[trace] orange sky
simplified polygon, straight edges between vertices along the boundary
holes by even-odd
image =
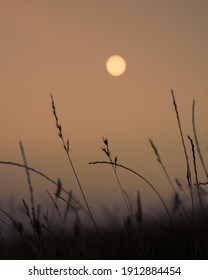
[[[102,144],[102,137],[108,137],[113,155],[118,155],[118,161],[138,171],[150,180],[161,193],[171,195],[171,190],[156,160],[148,141],[149,136],[154,140],[172,178],[178,177],[185,183],[186,167],[170,92],[171,88],[174,89],[185,134],[193,135],[191,127],[191,108],[193,99],[196,99],[196,121],[203,154],[207,154],[207,145],[208,67],[208,4],[206,0],[147,1],[133,0],[127,1],[113,0],[103,1],[91,0],[87,1],[57,0],[16,1],[0,0],[0,119],[1,133],[0,160],[22,161],[18,145],[20,139],[24,144],[29,164],[55,179],[61,177],[65,185],[69,185],[79,198],[80,194],[69,170],[67,160],[58,137],[51,108],[50,93],[54,96],[58,115],[65,135],[69,139],[72,156],[87,196],[96,205],[105,205],[110,202],[111,208],[118,203],[122,208],[123,202],[111,169],[106,166],[87,166],[89,161],[106,159],[100,148]],[[1,186],[1,203],[13,193],[18,199],[23,197],[27,187],[24,171],[10,166],[0,166]],[[157,199],[143,182],[121,171],[121,180],[134,204],[137,189],[141,190],[144,207],[151,210]],[[127,70],[125,74],[116,78],[109,75],[105,68],[105,63],[110,54],[119,54],[126,58]],[[44,197],[46,188],[51,188],[45,181],[34,176],[34,185],[37,198]]]

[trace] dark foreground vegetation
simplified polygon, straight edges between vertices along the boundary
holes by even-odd
[[[140,237],[141,245],[138,240],[130,226],[112,229],[100,230],[100,238],[94,233],[83,230],[74,229],[74,231],[68,232],[64,232],[60,229],[55,233],[42,233],[36,236],[36,233],[24,233],[8,239],[2,234],[0,245],[0,259],[81,259],[110,259],[118,260],[125,259],[204,259],[208,259],[208,235],[207,224],[202,222],[196,229],[196,224],[180,223],[175,225],[174,229],[168,228],[164,228],[158,225],[152,225],[141,226],[138,230]]]
[[[184,137],[178,109],[173,91],[172,92],[173,106],[175,111],[186,164],[186,185],[182,184],[177,178],[172,181],[156,147],[154,143],[150,138],[150,145],[168,181],[173,194],[173,205],[168,205],[153,184],[146,179],[141,174],[118,162],[117,157],[113,157],[109,147],[109,139],[103,138],[103,152],[108,160],[91,162],[89,164],[105,165],[111,168],[114,174],[126,208],[127,214],[123,219],[122,224],[117,226],[102,227],[98,225],[92,212],[70,154],[69,140],[64,138],[62,128],[58,118],[54,101],[51,95],[52,110],[59,136],[68,159],[69,165],[73,172],[84,202],[82,206],[70,190],[65,189],[60,179],[56,181],[39,171],[29,166],[23,146],[20,142],[20,147],[23,163],[0,161],[0,164],[12,165],[25,169],[30,197],[30,202],[23,200],[22,204],[24,208],[25,222],[16,219],[4,209],[0,209],[0,259],[7,259],[208,259],[208,214],[206,182],[201,182],[198,173],[198,169],[200,164],[208,181],[208,172],[200,148],[195,125],[195,102],[193,102],[192,115],[193,136]],[[140,194],[137,192],[137,207],[136,212],[132,211],[132,206],[127,194],[123,188],[119,176],[119,169],[123,169],[133,174],[146,183],[155,193],[159,199],[164,210],[163,218],[154,221],[144,222]],[[51,210],[43,214],[41,205],[37,204],[34,197],[31,176],[31,172],[43,177],[56,187],[52,193],[48,191],[48,195],[51,201]],[[83,214],[87,217],[91,224],[89,227],[83,224]],[[191,156],[187,151],[187,139]],[[184,199],[184,193],[186,193],[186,199]]]

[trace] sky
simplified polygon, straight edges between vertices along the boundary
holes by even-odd
[[[59,0],[20,0],[16,1],[0,0],[0,121],[1,131],[0,160],[23,163],[19,147],[19,140],[23,143],[29,165],[43,172],[53,179],[61,178],[64,186],[72,190],[78,199],[82,199],[59,138],[52,112],[50,95],[53,95],[59,120],[62,126],[64,137],[69,139],[70,152],[84,190],[94,212],[104,211],[105,207],[111,212],[120,211],[125,207],[121,194],[110,166],[98,165],[87,165],[91,161],[108,159],[101,149],[103,137],[107,137],[113,156],[118,156],[118,163],[128,166],[141,174],[150,181],[165,198],[171,199],[172,195],[171,189],[157,161],[149,143],[149,137],[153,140],[173,181],[177,177],[186,185],[186,165],[170,90],[174,91],[181,119],[188,151],[191,158],[191,147],[186,135],[193,137],[191,118],[192,101],[196,99],[196,122],[199,139],[206,163],[208,144],[207,130],[208,82],[207,74],[208,70],[208,2],[204,0],[195,1],[191,0],[176,1],[160,0],[108,0],[104,1],[92,0],[85,1]],[[17,205],[21,204],[21,199],[28,196],[28,188],[24,170],[16,167],[0,165],[1,184],[0,199],[1,207],[7,207],[7,202],[14,198]],[[141,193],[143,208],[150,213],[160,206],[159,200],[144,182],[131,174],[120,170],[119,176],[132,204],[135,205],[137,190]],[[105,67],[106,60],[115,53],[125,58],[127,65],[126,73],[119,77],[114,77],[108,74]],[[46,188],[53,193],[53,186],[43,179],[34,174],[32,177],[36,202],[47,199]],[[200,173],[202,181],[207,179]]]

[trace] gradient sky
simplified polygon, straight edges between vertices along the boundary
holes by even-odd
[[[111,169],[107,166],[88,166],[89,161],[107,159],[101,149],[103,136],[108,138],[113,156],[118,154],[118,162],[136,170],[146,177],[165,196],[170,197],[171,190],[148,142],[149,137],[153,139],[172,178],[178,177],[185,183],[186,166],[171,97],[171,87],[174,91],[185,134],[193,135],[191,125],[191,113],[192,101],[196,98],[196,121],[201,147],[206,159],[208,144],[207,128],[208,86],[208,1],[177,0],[173,1],[109,0],[104,1],[40,0],[33,1],[25,0],[0,0],[0,119],[1,133],[0,160],[22,162],[18,141],[23,142],[27,156],[28,164],[55,179],[59,177],[63,180],[63,184],[70,187],[79,199],[80,194],[71,172],[56,129],[51,107],[50,94],[54,96],[57,111],[65,137],[69,139],[71,154],[87,196],[94,206],[109,205],[110,209],[123,206],[122,198]],[[14,167],[0,165],[1,187],[0,193],[2,205],[13,193],[18,203],[27,191],[27,185],[24,170]],[[124,188],[134,205],[137,189],[141,191],[143,207],[152,211],[158,201],[154,194],[144,182],[125,172],[119,173]],[[120,77],[112,77],[106,72],[105,63],[108,57],[113,54],[123,55],[127,63],[127,72]],[[45,196],[45,188],[52,190],[53,186],[34,175],[33,180],[37,201]],[[185,140],[190,151],[189,141]]]

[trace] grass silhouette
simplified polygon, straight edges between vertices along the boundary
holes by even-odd
[[[71,169],[74,175],[79,190],[84,201],[84,205],[82,205],[71,190],[63,186],[61,179],[54,180],[42,172],[28,165],[23,143],[19,143],[23,163],[7,161],[0,161],[1,165],[14,166],[25,169],[29,195],[29,203],[25,200],[21,201],[24,211],[24,223],[20,218],[16,219],[8,212],[0,208],[0,259],[7,259],[208,259],[208,226],[206,198],[207,193],[204,187],[208,182],[200,182],[198,170],[197,154],[207,179],[208,173],[201,151],[195,125],[195,100],[192,107],[192,115],[193,139],[187,135],[192,153],[192,161],[188,154],[178,108],[173,90],[171,90],[172,98],[184,154],[186,166],[186,174],[187,186],[182,185],[177,178],[173,182],[156,146],[152,139],[148,140],[169,184],[173,195],[173,206],[167,205],[167,203],[155,186],[137,171],[119,162],[117,157],[112,156],[108,139],[104,137],[102,150],[108,160],[96,160],[88,164],[111,167],[128,214],[123,219],[123,224],[106,228],[101,227],[96,221],[85,193],[86,191],[81,183],[70,153],[69,140],[64,138],[62,127],[59,121],[54,99],[51,94],[51,104],[57,130]],[[123,169],[146,183],[147,187],[152,189],[163,207],[165,214],[156,222],[148,221],[144,222],[140,193],[137,191],[137,208],[134,212],[127,192],[124,189],[119,174],[118,169]],[[47,212],[43,212],[41,205],[36,203],[32,181],[30,173],[34,173],[42,177],[54,187],[53,192],[46,190],[52,206]],[[92,226],[84,224],[83,216],[88,218]],[[183,194],[188,190],[189,197],[184,201]],[[190,170],[193,163],[194,177]]]

